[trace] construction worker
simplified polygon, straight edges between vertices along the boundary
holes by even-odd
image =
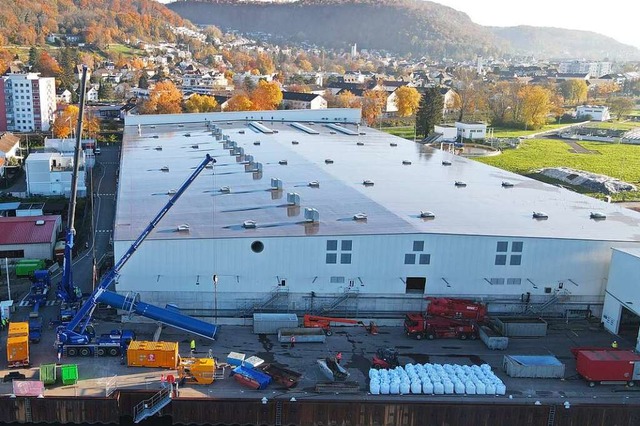
[[[195,353],[196,349],[196,344],[195,339],[192,339],[190,343],[191,354],[193,355]]]
[[[336,363],[339,364],[341,363],[342,357],[342,353],[340,352],[339,351],[336,355],[335,360],[336,358]]]
[[[614,340],[611,345],[611,346],[613,349],[617,349],[618,347],[618,342],[615,340]]]
[[[294,335],[291,335],[290,338],[290,348],[293,348],[295,346],[295,342],[296,340]]]

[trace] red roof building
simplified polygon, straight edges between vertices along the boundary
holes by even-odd
[[[61,230],[61,216],[57,215],[41,216],[0,217],[0,258],[23,258],[52,259],[54,246],[56,241],[56,237]]]

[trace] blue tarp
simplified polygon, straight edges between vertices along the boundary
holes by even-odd
[[[254,380],[259,384],[259,389],[264,389],[270,384],[272,380],[271,376],[261,372],[249,367],[241,365],[233,369],[232,372],[234,374],[238,374]]]

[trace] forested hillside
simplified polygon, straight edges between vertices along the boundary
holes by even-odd
[[[173,36],[167,25],[184,25],[184,20],[161,4],[153,0],[39,0],[35,1],[17,0],[2,0],[0,14],[0,46],[11,44],[32,46],[44,44],[47,34],[54,33],[81,35],[87,43],[103,44],[128,40],[172,40]]]
[[[361,48],[384,50],[402,54],[425,55],[438,58],[447,57],[459,58],[497,53],[502,49],[500,43],[489,30],[472,22],[466,14],[432,2],[413,0],[305,0],[293,3],[255,3],[226,0],[179,1],[168,5],[170,9],[197,24],[212,24],[224,29],[232,29],[244,32],[261,32],[284,36],[300,42],[304,41],[326,46],[347,48],[355,42]]]
[[[484,56],[495,54],[508,55],[530,55],[547,58],[572,58],[581,57],[597,60],[606,58],[631,60],[640,58],[640,50],[593,32],[535,27],[484,27],[472,22],[466,14],[430,1],[411,0],[303,0],[287,3],[258,3],[250,1],[222,0],[181,0],[167,5],[171,9],[196,24],[212,24],[222,28],[247,32],[263,32],[301,42],[303,41],[323,46],[347,48],[355,42],[360,48],[381,49],[401,54],[410,53],[417,57],[469,59],[478,54]]]

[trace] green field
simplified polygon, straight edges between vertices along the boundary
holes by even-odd
[[[636,185],[640,184],[640,146],[591,142],[580,142],[579,145],[590,151],[589,155],[572,153],[569,144],[559,140],[539,139],[524,140],[518,149],[506,150],[499,156],[492,157],[478,158],[478,161],[523,175],[532,175],[535,170],[546,167],[567,167],[613,177]],[[613,200],[633,200],[640,199],[640,191],[632,193],[614,195]]]
[[[560,128],[568,126],[568,124],[564,123],[562,124],[553,124],[545,125],[543,128],[535,130],[525,130],[509,128],[491,127],[493,130],[493,137],[498,138],[514,138],[527,136],[536,134]]]
[[[410,140],[414,140],[415,131],[414,130],[414,126],[402,126],[400,127],[382,127],[381,130],[387,133]]]
[[[621,130],[627,131],[632,129],[639,128],[640,124],[639,122],[591,122],[587,124],[586,123],[585,127],[592,128],[604,129]]]
[[[104,52],[108,52],[117,54],[121,54],[126,57],[140,57],[144,55],[144,51],[139,49],[128,46],[121,44],[114,44],[116,43],[107,45],[104,49]]]

